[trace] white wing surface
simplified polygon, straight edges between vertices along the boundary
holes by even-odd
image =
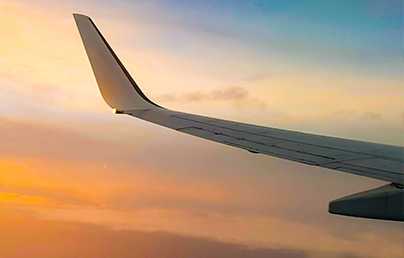
[[[398,189],[404,184],[404,148],[402,147],[317,135],[223,120],[170,110],[157,105],[145,96],[90,18],[84,15],[74,14],[75,19],[100,90],[103,97],[110,107],[115,109],[117,113],[130,115],[174,130],[246,150],[255,153],[263,154],[306,164],[368,177],[390,182]],[[335,213],[356,216],[340,210],[334,210],[330,204],[330,211]],[[402,212],[401,216],[404,220],[404,194],[400,205]],[[376,218],[381,216],[372,216]]]

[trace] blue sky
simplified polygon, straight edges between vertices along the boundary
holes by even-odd
[[[267,57],[271,49],[287,62],[296,65],[310,64],[320,66],[327,65],[335,69],[356,69],[365,73],[384,72],[391,76],[396,76],[400,74],[401,61],[399,53],[402,49],[402,36],[403,26],[401,1],[388,1],[384,4],[380,1],[356,1],[352,3],[344,1],[294,1],[290,2],[280,1],[152,1],[149,5],[160,10],[166,10],[162,16],[157,18],[164,22],[174,22],[178,25],[189,29],[191,34],[212,33],[218,36],[234,38],[234,43],[251,46],[260,56]],[[160,43],[170,48],[179,43],[182,51],[188,46],[180,44],[190,35],[178,38],[173,36]],[[123,2],[123,6],[130,6],[129,10],[137,11],[137,6]],[[153,17],[142,17],[152,23]]]

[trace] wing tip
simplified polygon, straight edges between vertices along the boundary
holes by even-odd
[[[74,18],[86,18],[91,20],[92,19],[88,16],[84,14],[78,13],[74,13],[72,14]]]
[[[150,105],[161,108],[162,107],[153,102],[147,97],[145,95],[124,66],[109,44],[90,17],[84,14],[77,13],[73,13],[73,16],[80,33],[94,72],[102,95],[109,106],[122,110],[139,107],[143,108]],[[134,90],[135,97],[131,100],[127,91],[122,91],[123,87],[117,87],[117,85],[112,86],[110,85],[101,85],[97,78],[96,65],[101,63],[104,68],[98,75],[99,78],[101,74],[106,74],[111,71],[105,69],[105,61],[99,59],[104,57],[97,52],[96,54],[89,50],[99,47],[101,45],[106,46],[100,52],[108,52],[114,61],[119,67],[123,74],[124,79],[127,80]],[[120,80],[117,84],[123,83]],[[138,101],[133,103],[133,99]],[[115,97],[117,96],[121,96],[121,98]]]

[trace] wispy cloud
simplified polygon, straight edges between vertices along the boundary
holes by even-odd
[[[296,248],[264,247],[253,246],[240,243],[232,243],[210,238],[204,238],[159,231],[119,230],[89,223],[82,223],[39,219],[34,216],[2,209],[0,216],[0,224],[3,234],[7,235],[7,239],[0,242],[0,255],[9,258],[24,258],[28,252],[31,258],[55,258],[90,257],[107,258],[111,257],[132,258],[159,258],[163,257],[168,258],[189,257],[202,258],[206,257],[219,258],[319,258],[369,258],[373,256],[363,256],[348,252],[339,251],[333,252],[320,252]],[[23,244],[24,248],[15,248]]]
[[[234,86],[229,87],[222,89],[218,89],[207,92],[203,92],[199,91],[186,93],[177,95],[172,94],[168,94],[162,95],[158,98],[162,101],[173,102],[187,102],[220,101],[238,101],[247,99],[249,97],[249,93],[245,88]]]
[[[148,232],[125,230],[112,230],[104,227],[81,223],[46,221],[40,220],[30,217],[23,217],[18,214],[2,214],[0,223],[3,234],[7,235],[7,240],[0,241],[0,256],[11,258],[24,258],[28,252],[31,258],[47,258],[96,257],[101,258],[118,257],[125,258],[142,257],[159,258],[163,257],[170,258],[186,257],[239,258],[307,258],[306,251],[295,249],[253,248],[245,245],[222,242],[210,239],[192,237],[160,232]],[[25,248],[15,248],[21,245]],[[29,235],[29,240],[25,237]]]
[[[260,109],[263,113],[267,107],[267,104],[265,100],[258,97],[253,96],[246,88],[237,86],[231,86],[220,89],[215,89],[208,91],[197,91],[179,94],[167,94],[161,95],[156,98],[160,101],[169,103],[192,104],[203,104],[212,103],[216,105],[222,103],[226,103],[230,104],[237,109],[254,110]]]
[[[363,113],[362,117],[365,119],[376,121],[378,121],[382,119],[382,114],[374,112],[366,112],[364,113]]]

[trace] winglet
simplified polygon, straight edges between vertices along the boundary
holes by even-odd
[[[145,96],[110,46],[92,20],[87,16],[80,14],[73,14],[75,20],[91,65],[98,85],[101,93],[104,99],[110,107],[120,112],[131,110],[162,108],[153,102]]]

